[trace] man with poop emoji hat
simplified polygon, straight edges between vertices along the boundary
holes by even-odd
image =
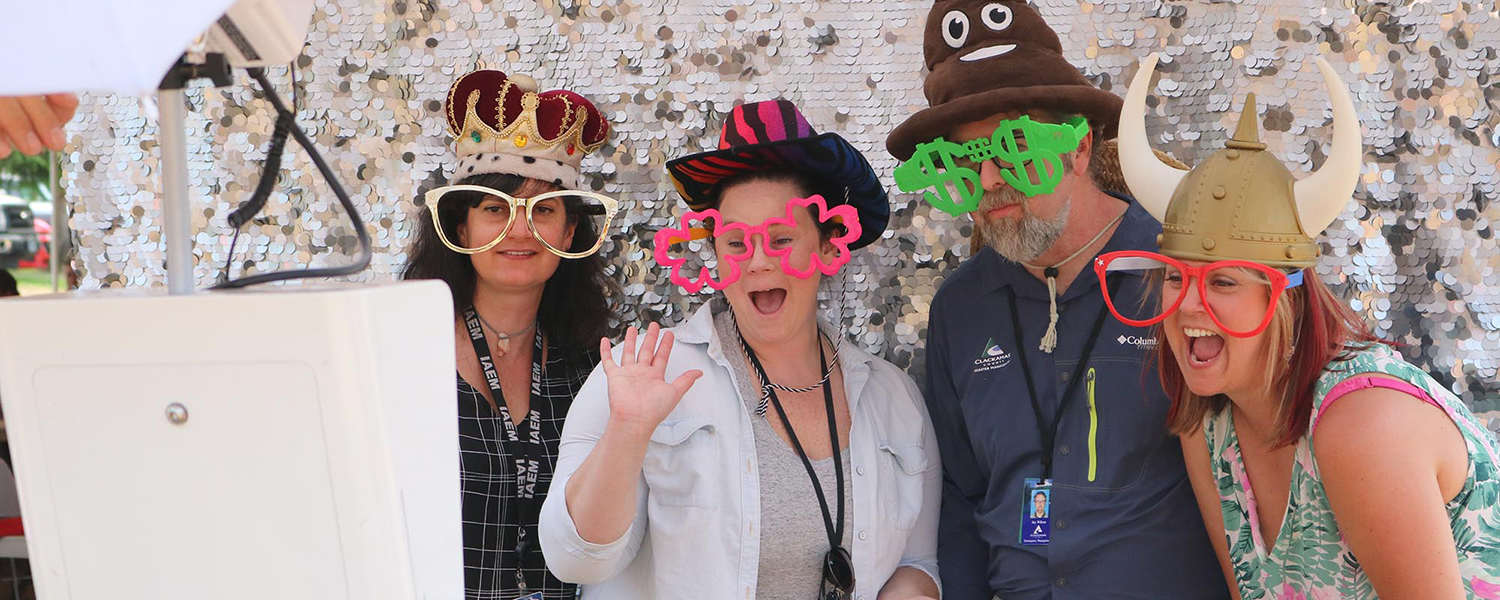
[[[1160,224],[1119,187],[1100,184],[1119,177],[1097,171],[1115,157],[1103,147],[1115,133],[1122,100],[1091,85],[1064,57],[1057,34],[1024,1],[948,0],[935,3],[925,25],[926,95],[931,106],[908,119],[888,137],[888,149],[902,161],[894,176],[901,191],[922,192],[924,200],[955,216],[967,213],[986,244],[948,278],[933,302],[927,339],[927,398],[946,471],[938,551],[945,599],[1118,598],[1226,598],[1229,594],[1199,516],[1178,443],[1164,428],[1169,402],[1147,357],[1155,350],[1151,332],[1110,318],[1096,277],[1086,271],[1095,255],[1119,249],[1155,250]],[[1144,277],[1120,274],[1108,280],[1118,308],[1143,307],[1150,284]],[[1038,512],[1032,504],[1038,496],[1049,504]]]

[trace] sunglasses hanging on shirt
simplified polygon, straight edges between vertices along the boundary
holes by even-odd
[[[772,384],[755,352],[741,335],[741,345],[749,358],[794,448],[811,479],[823,519],[830,546],[822,562],[822,575],[817,600],[846,600],[852,597],[855,587],[855,577],[851,555],[841,544],[844,530],[844,478],[837,425],[831,385],[822,385],[831,445],[833,449],[832,460],[835,469],[836,491],[836,518],[829,509],[827,497],[808,456],[794,430],[775,391],[779,386]],[[821,341],[819,347],[820,370],[830,372]]]

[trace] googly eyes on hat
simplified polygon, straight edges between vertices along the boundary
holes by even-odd
[[[1009,27],[1012,22],[1012,11],[1010,7],[1002,3],[996,2],[985,5],[980,12],[981,20],[985,26],[994,31],[1001,31]]]
[[[951,10],[943,16],[942,29],[943,39],[950,47],[955,49],[962,48],[967,41],[971,26],[969,17],[963,10]],[[987,28],[993,31],[1002,31],[1010,27],[1013,21],[1012,8],[1000,2],[992,2],[984,6],[979,13],[981,21]]]
[[[970,28],[969,16],[961,10],[954,10],[944,14],[941,28],[944,41],[953,49],[962,48],[967,40]]]

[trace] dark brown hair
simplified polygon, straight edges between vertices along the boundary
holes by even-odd
[[[816,194],[824,197],[830,207],[843,202],[847,188],[823,182],[818,176],[804,170],[792,168],[776,168],[772,169],[740,172],[723,179],[717,187],[712,200],[707,208],[718,209],[722,203],[723,191],[735,186],[748,183],[782,183],[792,185],[805,198]],[[827,241],[848,231],[843,225],[835,221],[817,222],[821,240]]]

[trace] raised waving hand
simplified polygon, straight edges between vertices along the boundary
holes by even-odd
[[[627,330],[618,365],[611,356],[612,347],[608,339],[601,339],[601,363],[608,382],[608,393],[611,418],[617,426],[648,432],[656,427],[677,405],[683,396],[703,374],[701,370],[691,370],[683,373],[669,383],[664,377],[674,341],[673,334],[669,332],[662,333],[658,325],[654,323],[648,326],[638,345],[637,330],[633,327]]]

